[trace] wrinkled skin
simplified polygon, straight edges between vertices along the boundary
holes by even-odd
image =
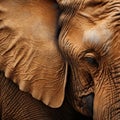
[[[4,75],[0,73],[0,116],[2,120],[47,120],[74,120],[81,119],[88,120],[73,109],[70,102],[68,102],[67,97],[64,98],[65,94],[66,72],[65,74],[66,68],[65,61],[62,57],[57,45],[56,31],[57,27],[58,11],[57,3],[53,0],[8,0],[1,0],[0,3],[0,71],[4,71]],[[69,90],[66,90],[67,95]],[[35,100],[35,98],[39,100]],[[14,85],[17,84],[18,86]],[[30,93],[31,95],[27,94]]]
[[[78,119],[86,120],[90,120],[90,119],[85,117],[81,115],[73,109],[71,105],[68,102],[66,98],[65,99],[63,104],[60,108],[56,109],[51,108],[47,106],[41,102],[35,99],[33,99],[33,97],[27,93],[23,92],[19,90],[17,85],[16,85],[11,81],[8,79],[6,79],[3,73],[4,72],[0,72],[0,92],[1,90],[0,99],[0,118],[3,120],[80,120]]]
[[[56,43],[56,34],[57,24],[58,10],[56,2],[53,0],[48,1],[40,0],[42,1],[36,0],[37,1],[29,0],[26,1],[22,0],[18,0],[6,1],[2,0],[0,3],[0,17],[1,21],[0,26],[1,27],[0,32],[0,70],[5,71],[5,77],[10,78],[14,81],[13,82],[19,85],[19,89],[23,91],[28,92],[35,98],[43,101],[47,105],[54,108],[58,107],[62,104],[64,97],[64,90],[66,81],[65,78],[65,65],[64,60],[61,56],[60,52],[58,50]]]
[[[71,70],[70,79],[70,88],[72,95],[70,96],[73,102],[73,105],[75,109],[84,114],[90,114],[90,108],[85,106],[89,105],[88,101],[84,100],[85,96],[87,96],[93,93],[93,116],[94,120],[120,120],[120,94],[119,96],[120,90],[120,1],[118,0],[75,0],[69,1],[59,1],[64,12],[61,14],[60,21],[61,30],[59,40],[59,45],[63,55],[65,59],[67,59],[69,65]]]
[[[96,120],[116,120],[120,119],[120,111],[119,113],[120,105],[119,89],[120,71],[120,41],[119,43],[120,35],[119,33],[120,29],[120,5],[119,0],[63,0],[65,1],[59,0],[57,1],[61,9],[61,13],[60,17],[58,21],[58,10],[55,1],[48,1],[41,0],[43,1],[35,0],[37,1],[27,0],[28,1],[20,0],[15,0],[9,1],[5,0],[1,0],[0,3],[0,70],[4,72],[6,77],[13,81],[14,83],[18,85],[20,90],[30,93],[34,98],[41,101],[46,105],[52,108],[56,108],[60,107],[63,103],[65,96],[65,92],[70,104],[72,104],[75,110],[85,115],[92,116]],[[60,30],[58,31],[59,35],[59,41],[56,37],[56,32],[58,27],[56,23],[59,22]]]

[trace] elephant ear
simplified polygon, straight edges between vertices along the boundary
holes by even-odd
[[[33,1],[33,3],[26,1],[22,1],[16,2],[13,0],[11,1],[4,1],[1,3],[0,12],[1,21],[0,22],[0,70],[5,72],[5,77],[9,78],[19,85],[20,90],[28,92],[35,98],[42,101],[47,105],[54,108],[58,107],[62,104],[64,97],[65,88],[66,80],[66,64],[59,51],[57,46],[56,33],[57,24],[56,26],[57,18],[57,9],[54,3],[49,1],[49,2],[44,1],[40,3],[37,1]]]

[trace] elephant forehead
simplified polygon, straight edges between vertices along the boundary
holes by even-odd
[[[99,32],[94,29],[92,30],[88,30],[84,32],[83,41],[89,41],[93,43],[97,43],[100,42],[101,38],[100,34],[99,33]]]
[[[83,36],[83,42],[89,42],[95,44],[99,44],[100,43],[101,44],[107,42],[110,38],[112,34],[110,30],[106,28],[108,27],[105,27],[105,24],[100,24],[102,25],[99,25],[84,31]]]
[[[75,25],[73,25],[72,28],[69,29],[66,34],[65,37],[62,37],[61,41],[60,41],[62,45],[63,46],[67,44],[65,43],[67,43],[72,46],[74,46],[77,50],[77,48],[81,48],[79,50],[84,48],[85,45],[86,47],[86,45],[90,47],[92,47],[89,45],[96,45],[100,46],[100,45],[102,46],[104,44],[108,45],[108,43],[112,42],[111,36],[113,36],[113,34],[111,30],[107,28],[107,24],[106,23],[102,23],[95,26],[89,27],[88,27],[84,25],[79,27],[75,27],[77,26]],[[77,25],[79,26],[79,24]],[[67,46],[66,47],[67,49]]]

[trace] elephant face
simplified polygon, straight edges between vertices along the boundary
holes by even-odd
[[[94,94],[93,111],[93,115],[95,120],[116,120],[120,119],[120,111],[119,113],[120,105],[120,94],[119,96],[120,90],[120,4],[119,0],[114,1],[112,0],[79,0],[69,1],[59,1],[61,6],[62,6],[63,12],[60,17],[60,22],[61,30],[59,38],[59,45],[62,52],[64,56],[67,60],[70,66],[71,74],[67,75],[71,77],[69,77],[71,93],[73,93],[71,96],[73,101],[73,105],[76,109],[84,114],[88,114],[86,107],[90,103],[86,99],[87,96],[93,93]],[[71,10],[69,13],[69,9]]]
[[[76,110],[84,114],[89,114],[91,111],[91,106],[93,97],[94,95],[94,110],[93,108],[94,119],[100,120],[111,119],[119,119],[119,103],[119,95],[120,65],[120,43],[119,41],[120,37],[119,33],[120,29],[120,16],[119,9],[120,7],[119,0],[114,1],[110,0],[59,0],[57,1],[62,9],[62,13],[60,17],[59,21],[61,28],[59,39],[58,42],[56,38],[56,33],[58,14],[58,10],[56,6],[56,2],[53,0],[40,0],[33,1],[29,0],[11,0],[13,1],[5,0],[1,0],[0,3],[0,70],[5,72],[5,77],[12,79],[15,83],[19,85],[20,90],[28,92],[35,98],[44,102],[45,104],[55,108],[61,106],[64,98],[66,81],[68,75],[68,86],[71,100],[73,105]]]

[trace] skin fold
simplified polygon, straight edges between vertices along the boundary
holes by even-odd
[[[20,91],[17,85],[15,84],[10,80],[5,78],[4,73],[2,72],[0,72],[0,93],[1,91],[0,98],[0,116],[2,120],[80,120],[78,119],[87,120],[91,120],[83,116],[74,110],[70,104],[68,102],[66,98],[63,104],[60,108],[56,109],[51,108],[42,103],[42,102],[35,99],[33,99],[33,98],[30,94]]]
[[[83,117],[80,113],[76,112],[71,105],[71,103],[65,95],[70,92],[66,89],[66,94],[65,93],[66,76],[67,77],[66,73],[66,69],[67,65],[58,48],[56,30],[57,32],[57,23],[59,12],[57,3],[53,0],[8,0],[1,0],[0,3],[0,71],[3,71],[3,73],[0,72],[0,116],[2,120],[76,120],[80,119],[84,120],[91,119],[89,118]]]
[[[65,74],[66,68],[64,60],[61,55],[56,44],[57,40],[56,38],[56,34],[58,14],[58,10],[57,3],[53,0],[48,1],[40,0],[42,1],[36,0],[37,1],[31,0],[26,1],[22,0],[18,0],[6,1],[2,0],[0,3],[0,17],[1,21],[0,28],[0,70],[5,71],[5,77],[12,79],[14,83],[18,84],[20,90],[30,93],[35,99],[41,100],[47,105],[53,108],[56,108],[61,106],[64,99],[64,95],[66,79],[66,75]]]
[[[33,98],[29,97],[28,98],[34,109],[39,109],[38,101],[34,103],[34,98],[40,101],[40,107],[45,105],[51,109],[58,109],[63,105],[65,100],[78,112],[88,116],[92,116],[94,120],[120,120],[120,95],[119,97],[120,87],[119,83],[120,77],[120,4],[119,0],[63,0],[65,1],[60,0],[56,1],[52,0],[35,0],[37,1],[29,0],[1,0],[0,3],[0,71],[3,71],[6,78],[14,82],[19,87],[18,94],[16,101],[18,100],[19,92],[23,91],[31,94]],[[6,117],[6,110],[10,109],[2,106],[2,117]],[[42,117],[46,111],[50,112],[50,116],[48,115],[52,120],[56,116],[51,117],[51,112],[45,107],[45,112],[40,110],[40,112],[43,112]],[[26,103],[28,94],[23,101],[25,106],[29,107],[30,106]],[[36,114],[31,117],[38,115],[40,113],[32,113],[30,114]],[[26,111],[25,107],[19,104],[24,110]],[[68,109],[69,105],[63,109]],[[6,100],[4,105],[8,104]],[[17,114],[11,114],[12,117]],[[14,96],[9,100],[13,100]],[[23,116],[26,116],[24,111]],[[72,119],[69,114],[65,116],[69,116]],[[59,13],[58,5],[60,9]],[[58,2],[57,6],[56,2]]]
[[[89,115],[89,107],[85,107],[90,103],[86,100],[86,96],[93,94],[93,120],[120,120],[120,94],[119,96],[120,90],[120,1],[118,0],[71,0],[66,1],[58,0],[59,3],[63,12],[60,17],[59,24],[61,28],[59,39],[59,46],[65,59],[67,59],[71,73],[69,77],[69,88],[72,94],[70,97],[72,99],[74,108],[78,111],[84,114]]]

